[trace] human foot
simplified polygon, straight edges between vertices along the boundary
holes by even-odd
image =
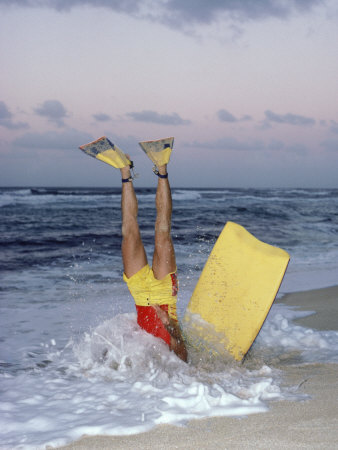
[[[131,170],[134,166],[133,167],[133,163],[130,158],[129,154],[125,154],[126,158],[129,160],[129,164],[121,168],[120,169],[121,174],[123,182],[132,181],[133,177],[131,175]]]
[[[165,165],[160,166],[158,167],[154,166],[153,168],[153,172],[161,179],[165,179],[168,178],[167,167],[166,163]]]

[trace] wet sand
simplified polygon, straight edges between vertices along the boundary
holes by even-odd
[[[260,449],[338,449],[338,364],[315,364],[287,365],[283,364],[282,368],[285,384],[295,386],[300,385],[298,391],[309,395],[309,399],[302,401],[287,401],[269,402],[269,412],[251,415],[242,419],[225,417],[195,420],[183,427],[168,425],[159,426],[148,432],[129,436],[103,436],[85,437],[61,449],[152,449],[229,449],[233,450]],[[315,311],[313,315],[297,320],[300,325],[321,330],[338,330],[338,286],[328,288],[297,293],[288,294],[278,301],[300,310]]]
[[[338,330],[338,286],[320,289],[297,293],[287,294],[278,301],[289,306],[294,306],[296,310],[315,311],[313,315],[297,320],[297,323],[305,327],[314,328],[320,330]]]

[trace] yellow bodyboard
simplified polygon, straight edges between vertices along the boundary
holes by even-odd
[[[207,261],[188,305],[184,320],[189,339],[193,345],[202,345],[212,352],[221,353],[229,353],[237,360],[241,360],[248,351],[260,330],[277,294],[289,261],[289,256],[287,252],[258,240],[243,227],[232,222],[228,222],[221,233]]]

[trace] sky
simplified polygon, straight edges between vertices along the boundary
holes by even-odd
[[[338,6],[335,0],[31,0],[0,0],[0,186],[120,186],[120,176],[117,170],[82,153],[77,147],[105,135],[130,155],[140,176],[135,182],[136,186],[155,186],[151,163],[139,147],[138,141],[175,136],[175,143],[168,170],[172,187],[253,187],[338,188]]]

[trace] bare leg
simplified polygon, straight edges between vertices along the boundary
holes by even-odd
[[[158,316],[167,330],[171,337],[170,350],[174,352],[177,356],[185,362],[187,362],[188,354],[184,342],[178,322],[170,318],[167,312],[161,309],[159,305],[153,305],[156,311]]]
[[[171,232],[171,225],[172,203],[170,186],[167,177],[166,179],[158,178],[158,183],[156,197],[157,216],[155,226],[155,246],[152,266],[155,278],[160,279],[164,278],[168,274],[176,270],[176,263],[175,254],[170,232]],[[160,174],[166,174],[166,165],[158,167],[158,169]]]
[[[158,183],[156,197],[157,216],[155,226],[155,246],[152,269],[156,279],[162,279],[168,274],[176,271],[176,261],[174,248],[171,237],[171,226],[172,204],[171,192],[169,182],[167,178],[158,178]],[[161,309],[158,305],[154,305],[158,316],[169,333],[171,337],[170,350],[174,351],[177,356],[186,362],[187,360],[187,352],[178,322],[170,318],[166,312]],[[166,165],[158,167],[159,174],[166,175]]]
[[[136,273],[147,264],[147,259],[144,247],[141,238],[137,219],[138,205],[132,181],[127,183],[122,183],[122,196],[121,200],[122,216],[122,255],[125,275],[129,278]],[[130,177],[130,168],[128,166],[121,169],[122,178],[126,178]]]

